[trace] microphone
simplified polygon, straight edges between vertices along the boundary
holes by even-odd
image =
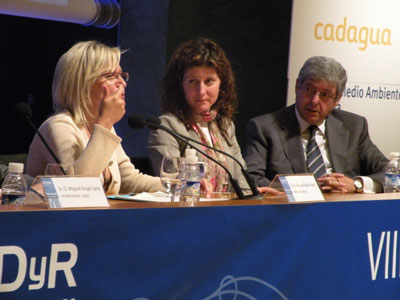
[[[61,163],[60,161],[41,134],[38,129],[34,124],[31,119],[32,113],[30,106],[25,103],[21,102],[15,104],[14,108],[18,115],[32,127],[37,135],[38,135],[44,145],[51,155],[55,161],[55,162],[59,164]],[[61,171],[65,176],[66,174],[65,170],[61,167],[60,166]]]
[[[136,129],[140,129],[146,126],[147,126],[151,129],[156,130],[161,126],[161,121],[159,118],[155,117],[149,117],[146,121],[143,116],[139,114],[132,114],[128,119],[128,123],[131,128]]]
[[[174,132],[174,134],[178,135],[183,138],[187,141],[188,140],[198,144],[206,147],[215,151],[223,154],[227,156],[233,160],[238,164],[241,169],[241,171],[252,192],[252,196],[258,195],[262,198],[254,182],[251,178],[249,174],[242,164],[237,158],[230,154],[219,149],[213,148],[215,147],[210,146],[190,137]],[[171,131],[170,129],[162,125],[161,124],[161,120],[157,117],[149,117],[147,120],[148,123],[151,123],[151,126],[162,129],[162,130],[167,131]],[[152,128],[148,125],[152,130],[154,128]]]
[[[235,158],[231,155],[225,152],[202,143],[189,137],[179,134],[173,131],[166,127],[161,125],[161,120],[157,117],[149,117],[145,122],[143,116],[137,115],[136,114],[131,116],[128,120],[129,124],[132,128],[141,128],[147,125],[150,128],[154,130],[160,129],[165,131],[186,144],[195,149],[206,157],[214,162],[220,166],[226,171],[228,175],[233,188],[235,191],[239,199],[247,199],[251,198],[256,199],[262,199],[262,197],[259,193],[254,183],[249,176],[247,172],[241,163]],[[203,151],[196,147],[192,144],[188,142],[188,140],[207,147],[228,156],[238,163],[241,168],[242,172],[252,191],[252,195],[245,196],[237,181],[225,166],[218,161],[211,157]]]

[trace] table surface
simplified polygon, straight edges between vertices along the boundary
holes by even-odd
[[[296,205],[300,203],[289,203],[285,196],[276,197],[269,195],[264,195],[262,199],[248,199],[240,200],[234,198],[234,194],[232,194],[232,200],[214,201],[186,202],[164,203],[166,202],[146,202],[122,200],[108,200],[110,205],[109,207],[66,208],[60,209],[53,209],[47,208],[45,204],[25,206],[0,205],[0,211],[27,211],[50,210],[74,210],[97,209],[134,209],[151,208],[174,207],[201,207],[224,206],[258,205],[270,205],[283,204]],[[400,199],[400,193],[359,194],[351,193],[324,193],[325,201],[314,201],[300,202],[303,203],[329,202],[352,201],[362,201],[389,200]]]

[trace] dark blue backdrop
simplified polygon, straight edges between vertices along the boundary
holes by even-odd
[[[134,130],[128,127],[127,118],[133,113],[137,113],[147,116],[158,116],[160,111],[160,84],[164,70],[165,64],[168,17],[168,0],[142,0],[140,1],[121,1],[122,8],[120,25],[120,48],[128,50],[123,56],[121,64],[123,69],[127,71],[132,75],[126,90],[126,114],[122,120],[115,126],[118,133],[123,139],[122,145],[129,156],[139,157],[143,157],[147,156],[147,143],[148,129]]]
[[[251,117],[280,109],[285,106],[286,101],[288,56],[291,13],[291,1],[272,1],[256,0],[244,2],[240,0],[124,0],[120,0],[122,11],[120,25],[111,29],[89,27],[76,24],[4,15],[0,15],[0,87],[2,91],[0,114],[0,125],[2,138],[5,142],[0,149],[0,154],[27,153],[34,134],[30,127],[20,121],[13,112],[13,106],[18,102],[25,102],[32,106],[34,124],[38,126],[52,113],[51,83],[56,64],[60,56],[78,41],[94,39],[112,45],[120,44],[122,48],[131,50],[123,55],[122,66],[132,75],[127,90],[127,116],[134,112],[146,115],[157,115],[160,110],[160,82],[166,62],[179,43],[198,36],[205,36],[215,39],[225,51],[232,64],[236,77],[239,96],[239,106],[235,121],[238,140],[242,147],[245,142],[245,126]],[[147,129],[134,131],[128,128],[125,117],[116,127],[123,140],[123,146],[129,156],[147,156]]]

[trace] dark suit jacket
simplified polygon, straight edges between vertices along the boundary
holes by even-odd
[[[276,174],[286,174],[307,173],[299,126],[295,112],[295,106],[293,105],[280,111],[256,117],[250,120],[247,126],[247,143],[244,157],[250,174],[259,186],[268,186]],[[326,133],[328,144],[328,151],[334,172],[342,173],[349,177],[362,176],[368,176],[384,185],[384,170],[388,160],[383,154],[372,142],[369,136],[367,122],[365,118],[349,112],[334,109],[326,120]]]

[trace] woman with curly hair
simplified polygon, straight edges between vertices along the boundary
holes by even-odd
[[[234,75],[230,64],[223,50],[212,40],[205,38],[197,38],[181,44],[172,55],[162,81],[162,90],[161,119],[162,125],[182,135],[188,136],[210,146],[228,153],[240,160],[245,165],[235,134],[235,127],[232,120],[238,104]],[[148,142],[148,147],[155,172],[159,171],[163,156],[184,156],[186,144],[176,139],[164,131],[151,131]],[[215,192],[222,192],[229,191],[229,177],[221,167],[209,160],[208,165],[208,177]],[[201,145],[202,150],[225,166],[239,182],[241,188],[249,188],[241,172],[239,165],[231,159],[220,153],[205,147]]]

